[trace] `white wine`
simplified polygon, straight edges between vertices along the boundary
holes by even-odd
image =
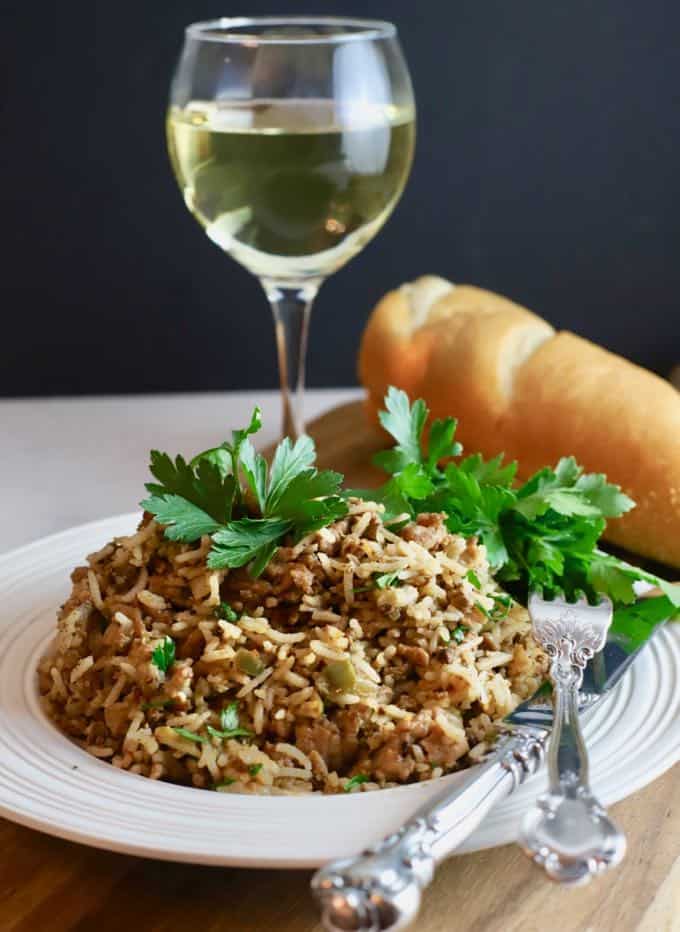
[[[358,105],[343,107],[326,100],[299,99],[295,100],[202,103],[193,102],[183,109],[172,107],[168,115],[168,143],[173,167],[188,207],[205,228],[209,237],[257,276],[273,279],[301,279],[326,276],[342,266],[378,232],[398,200],[407,178],[413,156],[415,123],[413,109],[401,110],[391,106]]]

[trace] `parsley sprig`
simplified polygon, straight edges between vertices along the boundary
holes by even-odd
[[[343,477],[335,472],[315,468],[315,447],[311,438],[303,436],[294,443],[287,438],[278,445],[270,469],[264,457],[256,452],[249,437],[261,428],[261,412],[256,407],[248,426],[232,432],[232,439],[197,455],[188,462],[181,455],[173,458],[166,453],[151,451],[150,471],[157,481],[145,485],[150,495],[141,504],[164,528],[165,537],[190,544],[209,534],[213,542],[206,561],[211,568],[248,566],[252,576],[259,576],[287,535],[297,540],[347,514],[347,505],[339,493]]]
[[[169,539],[192,544],[206,534],[212,539],[206,563],[213,568],[247,566],[252,576],[258,576],[287,537],[297,540],[347,514],[346,497],[354,494],[383,502],[385,522],[396,526],[422,512],[445,512],[449,531],[483,541],[495,579],[523,602],[531,589],[562,590],[571,598],[580,590],[595,600],[598,593],[609,595],[616,607],[615,624],[634,647],[650,626],[680,613],[680,588],[602,551],[598,545],[607,522],[635,507],[631,499],[601,474],[585,473],[573,457],[563,457],[555,467],[544,467],[523,484],[516,485],[517,464],[504,462],[502,454],[486,461],[479,453],[462,457],[462,446],[455,438],[457,423],[452,417],[432,421],[426,441],[424,431],[430,413],[423,400],[410,401],[405,393],[390,387],[380,416],[383,426],[396,439],[394,448],[377,455],[376,462],[391,476],[380,490],[341,491],[342,476],[334,471],[316,469],[314,443],[309,437],[279,443],[270,467],[249,439],[261,428],[261,413],[256,407],[247,427],[232,432],[231,440],[187,460],[152,450],[150,469],[155,481],[146,486],[150,496],[141,505],[155,516]],[[634,585],[642,580],[660,587],[663,594],[638,602]],[[496,608],[485,611],[493,621],[502,619],[512,604],[492,594]],[[172,665],[168,644],[164,653],[159,647],[153,661],[162,671]],[[399,584],[398,576],[386,574],[371,583],[376,589]],[[467,577],[477,590],[479,579],[473,570]]]
[[[680,588],[598,549],[598,543],[608,520],[619,517],[635,506],[633,501],[603,475],[585,473],[573,457],[562,458],[554,468],[543,468],[522,485],[515,485],[517,463],[504,463],[502,454],[485,461],[479,453],[462,458],[462,447],[455,439],[457,423],[454,418],[432,421],[427,442],[423,434],[429,412],[423,400],[410,403],[406,393],[390,387],[380,419],[384,428],[396,439],[395,448],[377,455],[374,460],[391,476],[379,491],[353,492],[384,503],[387,524],[425,512],[444,512],[449,530],[484,542],[494,577],[524,602],[530,589],[564,590],[569,598],[581,590],[594,600],[598,593],[610,596],[617,610],[614,624],[641,635],[642,626],[679,614]],[[643,580],[661,587],[663,595],[636,603],[635,583]],[[512,605],[500,596],[493,611],[483,610],[490,618],[501,619]],[[479,590],[477,574],[468,572],[468,580]]]

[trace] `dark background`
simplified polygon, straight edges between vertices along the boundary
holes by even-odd
[[[483,285],[523,302],[558,326],[571,328],[665,374],[680,358],[680,231],[678,218],[680,155],[680,5],[669,0],[573,0],[564,4],[499,0],[342,2],[253,2],[239,8],[194,0],[91,3],[5,4],[2,29],[3,141],[0,148],[4,242],[1,276],[0,395],[20,395],[265,387],[276,384],[274,347],[268,309],[258,283],[210,242],[184,207],[166,159],[163,124],[168,87],[186,22],[223,15],[313,12],[371,15],[396,20],[413,77],[418,107],[418,142],[413,174],[400,205],[377,239],[322,287],[313,318],[309,374],[312,386],[354,383],[356,346],[368,311],[385,290],[427,271]]]

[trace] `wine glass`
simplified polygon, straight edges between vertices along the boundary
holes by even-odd
[[[411,83],[394,26],[389,22],[328,17],[266,17],[262,18],[226,18],[189,25],[172,85],[167,123],[167,138],[172,165],[186,204],[212,241],[259,278],[273,310],[282,390],[284,433],[296,437],[304,432],[302,403],[307,335],[311,305],[323,280],[353,257],[382,227],[402,192],[413,160],[415,113]]]

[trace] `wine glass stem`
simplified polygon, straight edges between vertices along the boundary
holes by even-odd
[[[301,285],[289,286],[263,278],[262,284],[272,307],[275,328],[283,409],[282,435],[296,439],[305,433],[303,403],[308,326],[312,304],[321,284],[321,280],[312,280]]]

